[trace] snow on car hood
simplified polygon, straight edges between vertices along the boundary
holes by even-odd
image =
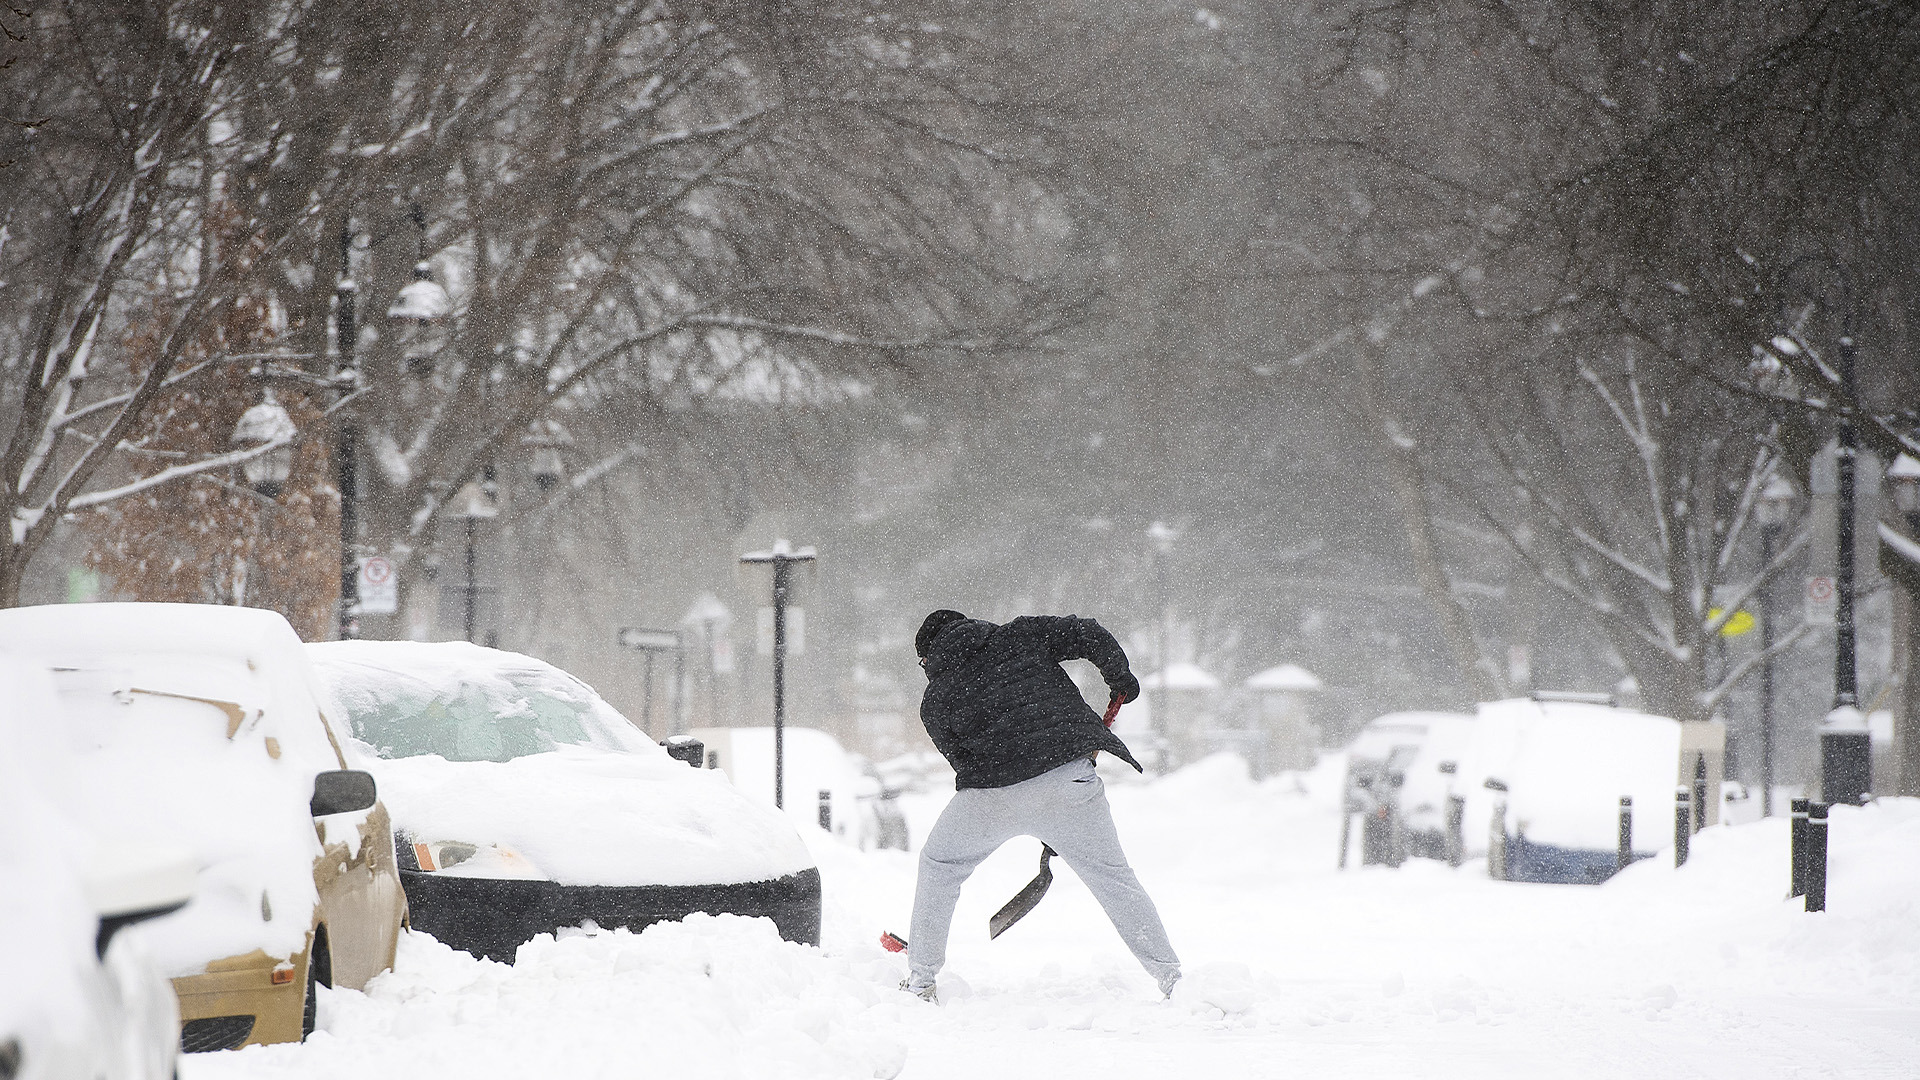
[[[556,750],[504,761],[450,761],[430,755],[369,762],[395,826],[416,841],[450,841],[503,846],[521,854],[549,879],[568,885],[660,885],[729,884],[778,878],[812,867],[814,861],[793,828],[770,807],[761,807],[734,789],[720,772],[696,769],[666,757],[564,745]],[[443,872],[457,877],[466,866],[457,865]]]

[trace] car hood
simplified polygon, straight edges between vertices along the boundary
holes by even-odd
[[[675,760],[581,747],[566,747],[504,762],[453,762],[431,755],[374,762],[382,801],[393,817],[395,829],[420,842],[454,841],[503,847],[518,853],[545,877],[565,885],[664,885],[731,884],[779,878],[814,866],[812,858],[792,826],[769,807],[761,807],[734,789],[721,772],[696,769]],[[477,859],[442,872],[455,876],[485,876],[493,860]]]

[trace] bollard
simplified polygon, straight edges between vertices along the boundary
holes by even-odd
[[[1616,871],[1626,868],[1632,860],[1631,848],[1632,838],[1632,797],[1621,797],[1619,801],[1619,817],[1618,840],[1616,858]]]
[[[1465,799],[1456,795],[1449,795],[1447,802],[1446,825],[1446,842],[1447,860],[1450,866],[1458,868],[1464,860],[1464,843],[1463,830]]]
[[[1696,755],[1696,763],[1694,771],[1694,782],[1692,814],[1692,831],[1697,833],[1706,826],[1708,817],[1708,796],[1707,773],[1704,755]]]
[[[1813,803],[1809,806],[1807,826],[1805,889],[1805,912],[1825,911],[1827,873],[1828,804]]]
[[[1675,820],[1675,867],[1684,866],[1688,859],[1691,830],[1691,792],[1687,786],[1681,784],[1676,791]]]
[[[818,793],[818,822],[821,829],[830,832],[832,831],[831,791],[827,789],[820,789]]]
[[[1495,800],[1489,826],[1489,839],[1488,872],[1490,877],[1497,880],[1507,880],[1507,836],[1505,827],[1506,805],[1505,798]]]
[[[1811,802],[1808,798],[1791,799],[1790,836],[1791,845],[1790,858],[1790,897],[1803,896],[1806,890],[1807,864],[1806,860],[1808,819]]]

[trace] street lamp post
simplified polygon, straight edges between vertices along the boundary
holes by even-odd
[[[1858,710],[1855,601],[1855,542],[1857,437],[1851,410],[1856,398],[1854,320],[1854,293],[1851,273],[1844,262],[1822,255],[1807,255],[1790,264],[1783,279],[1788,286],[1802,268],[1821,264],[1837,279],[1839,294],[1837,309],[1840,325],[1835,371],[1843,400],[1838,419],[1836,442],[1837,477],[1835,658],[1833,706],[1820,726],[1822,798],[1828,803],[1858,803],[1871,789],[1870,739],[1865,718]],[[1824,307],[1828,305],[1824,291],[1814,301]]]
[[[478,598],[476,540],[479,521],[492,519],[498,515],[497,490],[491,467],[487,468],[481,480],[468,483],[462,490],[461,515],[465,524],[463,638],[474,643],[477,629],[477,602]]]
[[[812,547],[792,549],[784,538],[779,538],[769,551],[750,553],[741,557],[742,564],[768,564],[772,566],[773,634],[773,673],[775,752],[775,806],[783,808],[784,784],[784,762],[786,619],[790,588],[791,567],[797,563],[811,563],[817,558]]]
[[[1761,585],[1761,640],[1762,660],[1760,676],[1761,720],[1761,792],[1763,816],[1771,816],[1775,765],[1773,622],[1774,607],[1771,581]],[[1771,566],[1780,531],[1792,514],[1795,493],[1791,485],[1777,474],[1765,484],[1755,505],[1755,516],[1760,526],[1762,546],[1761,565],[1763,574]]]
[[[350,410],[341,408],[336,415],[333,450],[339,501],[340,588],[337,610],[337,635],[341,640],[357,637],[358,627],[355,610],[358,588],[358,564],[355,548],[357,537],[357,433]],[[333,379],[350,394],[358,384],[356,305],[356,285],[351,275],[350,258],[352,242],[351,226],[343,225],[339,236],[340,268],[336,289],[336,343],[337,367]]]
[[[1888,789],[1892,794],[1909,796],[1920,795],[1920,593],[1910,578],[1895,590],[1902,615],[1903,642],[1897,640],[1895,647],[1905,649],[1900,713],[1894,731],[1893,760],[1894,778]],[[1907,539],[1920,542],[1920,460],[1902,453],[1887,469],[1886,477],[1893,506],[1903,519]],[[1882,542],[1883,560],[1887,544]]]

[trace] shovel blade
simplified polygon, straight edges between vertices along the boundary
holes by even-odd
[[[1000,909],[991,916],[989,922],[990,940],[995,939],[1036,907],[1048,890],[1054,878],[1048,860],[1054,854],[1050,848],[1044,848],[1038,874]]]

